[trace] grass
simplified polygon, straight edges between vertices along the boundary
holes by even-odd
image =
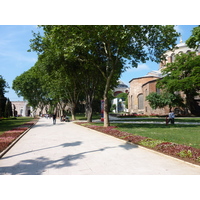
[[[119,123],[115,124],[111,124],[118,127],[117,129],[121,131],[123,131],[138,135],[147,137],[159,140],[163,140],[163,141],[176,143],[185,145],[200,149],[200,125],[185,125],[178,124],[170,125],[166,126],[165,124],[128,124]]]
[[[76,115],[76,120],[87,120],[87,118],[86,118],[84,113],[79,113],[77,114]],[[93,114],[92,118],[93,120],[97,119],[101,119],[101,118],[100,114]]]
[[[19,117],[15,119],[9,119],[0,121],[0,135],[1,135],[6,131],[10,130],[23,124],[32,120],[34,118],[26,117]]]
[[[127,132],[136,135],[138,135],[158,140],[180,144],[189,146],[200,149],[200,125],[193,124],[189,125],[185,124],[173,124],[175,125],[168,124],[170,125],[162,124],[134,124],[122,123],[118,122],[120,123],[112,123],[111,126],[117,126],[117,129],[121,131]],[[103,124],[97,123],[91,123],[94,124],[92,125],[103,126]]]
[[[143,146],[163,153],[186,161],[191,163],[200,164],[200,125],[194,124],[196,125],[188,125],[184,124],[184,125],[179,124],[171,125],[166,126],[165,124],[138,124],[112,123],[112,125],[108,127],[103,127],[103,123],[93,123],[77,122],[77,124],[84,126],[124,140],[129,142]]]
[[[141,118],[135,118],[125,119],[121,118],[120,120],[127,121],[148,121],[161,122],[165,122],[166,118],[164,117],[160,118],[156,118],[157,117],[153,118],[147,118],[143,119],[145,118],[139,119]],[[175,118],[175,122],[196,122],[200,123],[200,118],[198,117],[196,118]]]

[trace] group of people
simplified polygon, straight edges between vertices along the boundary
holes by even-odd
[[[45,117],[46,119],[50,118],[49,119],[53,118],[53,124],[56,124],[56,116],[57,118],[56,114],[50,115],[52,114],[44,114],[42,115],[41,116],[41,117]],[[69,122],[70,120],[68,116],[67,115],[65,116],[61,116],[60,121],[63,122],[61,121]]]
[[[67,115],[65,116],[61,116],[60,121],[63,122],[61,121],[69,122],[70,121],[68,116]],[[56,114],[53,114],[53,124],[56,124]]]

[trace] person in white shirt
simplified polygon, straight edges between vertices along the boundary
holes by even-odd
[[[174,120],[175,116],[173,111],[170,111],[169,116],[169,122],[172,124],[174,124]]]

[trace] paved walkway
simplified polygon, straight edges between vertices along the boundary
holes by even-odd
[[[129,144],[122,140],[77,125],[71,122],[67,123],[63,122],[57,122],[56,126],[52,124],[52,120],[41,118],[39,122],[10,149],[0,160],[0,175],[7,175],[151,175],[180,175],[200,175],[200,167],[189,164],[138,146]]]

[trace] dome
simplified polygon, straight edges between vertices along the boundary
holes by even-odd
[[[188,46],[184,43],[182,42],[178,44],[175,46],[179,48],[183,47],[187,47]]]
[[[120,80],[119,79],[117,88],[127,88],[129,87],[125,84]]]

